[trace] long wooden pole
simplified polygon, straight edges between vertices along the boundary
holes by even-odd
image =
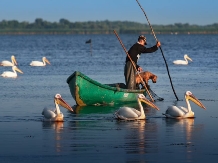
[[[163,58],[164,59],[167,70],[171,85],[172,88],[175,96],[178,102],[178,100],[179,100],[174,89],[170,75],[167,63],[164,55],[162,50],[161,46],[158,47],[160,48]],[[145,12],[141,6],[138,0],[136,0],[139,6],[143,12],[147,20],[153,34],[153,35],[156,40],[157,42],[158,40],[151,25]]]
[[[136,72],[137,72],[137,69],[135,64],[128,53],[126,49],[118,35],[115,30],[113,30],[119,41],[124,50],[131,62]],[[147,87],[146,86],[146,85],[139,73],[138,74],[140,79],[143,84],[144,88],[145,86],[146,92],[147,92],[149,96],[153,103],[154,101]]]

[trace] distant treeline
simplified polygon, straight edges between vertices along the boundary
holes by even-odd
[[[65,19],[60,19],[59,22],[49,22],[44,20],[38,17],[33,23],[25,22],[27,21],[19,22],[16,20],[9,20],[11,21],[3,20],[0,23],[0,34],[112,34],[114,29],[119,33],[128,34],[132,34],[136,33],[147,34],[151,32],[149,25],[135,22],[125,21],[111,21],[107,20],[103,21],[98,21],[76,22],[71,22]],[[216,23],[209,25],[202,26],[198,25],[191,25],[187,23],[186,24],[178,23],[167,25],[152,25],[153,29],[154,29],[155,33],[166,34],[172,33],[183,34],[218,34],[218,23]]]

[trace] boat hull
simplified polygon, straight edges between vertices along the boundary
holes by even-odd
[[[68,77],[67,82],[69,86],[71,94],[74,99],[79,106],[96,105],[110,105],[126,103],[131,103],[136,102],[136,95],[140,93],[142,93],[146,95],[144,89],[140,90],[133,90],[121,88],[120,85],[124,85],[122,84],[102,84],[86,76],[80,72],[76,71],[73,74]]]

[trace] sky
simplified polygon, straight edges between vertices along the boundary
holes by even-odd
[[[41,18],[44,20],[51,22],[59,22],[59,20],[63,18],[69,20],[70,22],[99,21],[107,20],[112,21],[132,21],[147,24],[147,21],[142,11],[135,0],[0,0],[0,21],[5,20],[18,20],[19,22],[26,21],[31,23],[35,21],[36,18]],[[195,24],[198,25],[207,25],[215,23],[218,23],[218,0],[138,0],[145,12],[151,24],[160,25],[165,25],[177,23],[188,23],[191,25]]]

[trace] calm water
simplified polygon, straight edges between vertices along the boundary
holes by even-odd
[[[218,121],[218,48],[218,35],[156,35],[162,44],[163,51],[168,64],[175,91],[179,99],[177,101],[172,90],[164,61],[160,51],[152,54],[146,54],[141,56],[139,63],[144,69],[150,71],[158,76],[157,84],[150,83],[152,89],[159,96],[165,99],[154,103],[161,109],[158,111],[145,107],[147,119],[142,121],[128,122],[121,122],[113,119],[113,113],[119,106],[79,107],[75,108],[75,115],[61,108],[65,116],[65,123],[43,123],[41,112],[44,107],[54,108],[53,98],[56,93],[60,93],[65,100],[72,106],[76,104],[71,95],[66,80],[74,71],[79,71],[102,83],[124,82],[123,69],[126,55],[115,35],[58,35],[14,36],[0,36],[0,60],[10,60],[10,55],[15,55],[18,62],[18,66],[25,74],[18,74],[18,78],[12,79],[0,78],[0,108],[1,112],[0,117],[1,141],[0,162],[45,162],[49,161],[98,162],[192,162],[217,162],[218,156],[218,133],[216,125]],[[203,110],[193,103],[191,105],[196,117],[195,119],[173,120],[166,119],[162,115],[169,105],[186,105],[183,99],[185,90],[191,90],[194,95],[200,99],[208,110]],[[119,35],[127,50],[136,41],[137,35]],[[44,67],[32,67],[28,64],[33,60],[40,60],[45,55],[52,64]],[[173,65],[172,61],[176,59],[183,59],[183,54],[188,54],[194,61],[184,66]],[[156,43],[152,35],[147,35],[148,47]],[[12,69],[9,67],[0,67],[0,73]],[[84,42],[92,38],[92,48]],[[137,107],[134,103],[132,106]]]

